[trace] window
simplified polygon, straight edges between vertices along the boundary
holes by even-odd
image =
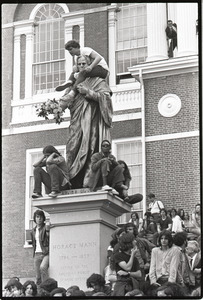
[[[25,237],[26,245],[29,245],[30,241],[30,233],[31,229],[35,226],[35,224],[33,220],[33,216],[34,212],[37,208],[33,206],[32,195],[34,186],[33,165],[36,161],[40,160],[42,156],[42,148],[38,148],[36,149],[28,149],[26,153],[26,191],[25,212]],[[66,146],[56,146],[56,148],[65,158],[66,156]],[[42,195],[46,195],[45,190],[43,183],[42,186]],[[45,215],[48,220],[49,218],[49,214],[45,212]]]
[[[35,31],[34,43],[33,74],[33,94],[53,92],[56,86],[62,84],[65,80],[65,69],[64,28],[64,21],[60,15],[64,12],[61,6],[57,4],[44,4],[37,13],[35,17],[35,24],[36,22]]]
[[[142,194],[142,145],[141,140],[142,139],[139,138],[132,140],[125,140],[113,141],[113,154],[114,152],[117,159],[117,160],[121,160],[125,161],[129,168],[132,178],[130,185],[129,191],[129,195],[140,193]],[[136,204],[134,204],[132,208],[134,210],[142,210],[142,202]]]
[[[116,64],[117,84],[119,79],[126,78],[126,73],[130,75],[127,68],[134,65],[145,61],[147,56],[147,23],[146,4],[140,3],[137,4],[133,3],[119,3],[120,11],[117,15],[117,22],[116,45]]]

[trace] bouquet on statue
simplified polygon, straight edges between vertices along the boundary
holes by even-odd
[[[53,114],[54,116],[55,121],[58,125],[59,124],[65,119],[63,118],[62,118],[64,111],[62,107],[61,107],[59,102],[54,99],[52,100],[48,99],[48,100],[40,105],[41,106],[37,105],[35,107],[37,108],[36,111],[38,117],[44,117],[46,120],[49,119],[48,115]]]

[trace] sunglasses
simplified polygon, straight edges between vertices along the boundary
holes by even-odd
[[[102,144],[102,147],[110,147],[110,145],[108,144]]]

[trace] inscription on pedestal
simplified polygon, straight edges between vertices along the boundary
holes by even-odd
[[[86,284],[86,279],[93,273],[99,272],[99,265],[97,265],[98,260],[97,257],[99,254],[99,239],[98,233],[95,227],[91,225],[88,225],[89,228],[85,227],[81,225],[74,226],[76,227],[71,226],[54,228],[52,230],[50,250],[50,269],[51,277],[55,278],[59,283],[60,286],[67,288],[72,285],[78,284],[81,289],[87,289]]]

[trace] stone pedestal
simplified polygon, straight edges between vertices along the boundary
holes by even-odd
[[[50,214],[50,259],[49,276],[58,281],[58,285],[67,288],[72,285],[78,285],[82,290],[87,290],[86,283],[86,279],[93,273],[102,274],[107,262],[107,248],[111,239],[111,235],[116,227],[116,217],[130,211],[131,206],[118,197],[113,195],[109,192],[101,191],[96,192],[91,192],[63,195],[56,198],[43,198],[33,200],[34,206],[43,210]]]

